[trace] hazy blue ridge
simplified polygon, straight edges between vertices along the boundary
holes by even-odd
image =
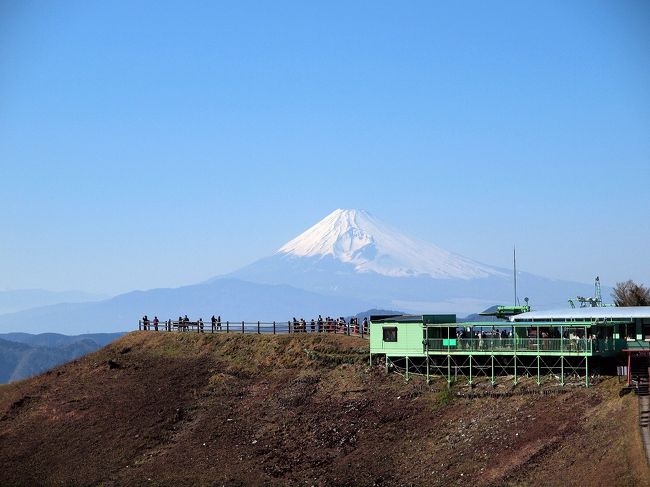
[[[50,291],[38,289],[24,289],[16,290],[0,291],[0,314],[10,313],[33,308],[63,303],[78,303],[83,302],[98,301],[107,297],[105,296],[79,291]]]
[[[110,343],[126,333],[127,332],[107,333],[99,333],[75,335],[65,335],[57,333],[48,333],[34,334],[18,332],[0,333],[0,339],[11,341],[37,347],[47,347],[54,348],[72,344],[84,340],[91,340],[98,345],[102,347]]]
[[[161,321],[187,314],[192,319],[209,319],[213,314],[222,316],[222,320],[241,321],[284,321],[296,317],[310,318],[319,315],[344,316],[373,307],[373,303],[363,299],[343,296],[328,296],[304,290],[285,284],[277,285],[253,283],[231,278],[223,278],[200,284],[175,288],[164,288],[126,293],[104,301],[89,303],[61,304],[32,309],[0,316],[0,328],[6,331],[36,333],[52,332],[74,334],[126,331],[137,329],[139,318],[146,314],[152,319],[156,315]]]
[[[5,383],[20,380],[46,371],[56,366],[73,360],[96,350],[102,347],[124,334],[122,333],[70,336],[55,334],[30,335],[23,333],[12,333],[8,334],[0,334],[0,383]],[[10,336],[13,340],[8,339]]]

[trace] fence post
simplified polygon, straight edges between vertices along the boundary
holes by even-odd
[[[363,338],[364,337],[365,327],[362,322],[361,328],[360,326],[361,330],[361,338]]]
[[[291,325],[291,321],[286,322],[288,323],[288,333],[290,334],[292,332]]]
[[[258,319],[257,326],[257,333],[260,334],[260,322]]]
[[[277,322],[273,321],[273,333],[275,336],[276,332],[276,323]]]
[[[242,321],[242,334],[246,333],[245,332],[245,324],[243,320]]]
[[[227,321],[226,324],[226,332],[229,333],[229,321]]]
[[[141,331],[142,327],[142,321],[140,320],[138,320],[138,330]]]

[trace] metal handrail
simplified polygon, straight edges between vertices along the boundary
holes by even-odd
[[[426,339],[425,348],[429,351],[482,352],[507,351],[518,352],[535,352],[592,353],[594,350],[600,352],[615,350],[615,341],[607,340],[580,338],[573,339],[569,338],[539,338],[535,337],[529,338],[508,338],[489,337],[485,338],[458,338],[452,339],[440,338]]]

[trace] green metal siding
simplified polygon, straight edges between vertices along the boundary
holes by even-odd
[[[372,354],[379,353],[394,356],[424,356],[423,345],[423,325],[420,323],[371,323],[370,327],[371,331],[370,336],[370,350]],[[397,342],[383,342],[383,328],[397,328]]]

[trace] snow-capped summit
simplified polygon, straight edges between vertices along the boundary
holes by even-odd
[[[244,281],[275,285],[282,284],[324,295],[361,300],[371,306],[420,313],[444,312],[469,313],[485,309],[495,303],[512,303],[514,285],[512,271],[487,265],[445,250],[415,237],[407,235],[362,210],[337,209],[322,220],[278,249],[274,254],[260,259],[227,275]],[[536,307],[562,305],[568,296],[591,291],[591,285],[553,280],[520,271],[517,275],[518,288],[522,296],[529,296]]]
[[[371,272],[386,276],[400,277],[427,276],[438,279],[472,279],[493,276],[504,276],[502,271],[445,250],[419,239],[407,235],[382,222],[364,210],[348,209],[337,209],[322,220],[280,248],[276,253],[296,257],[321,257],[330,256],[340,262],[353,265],[356,272],[366,273]]]

